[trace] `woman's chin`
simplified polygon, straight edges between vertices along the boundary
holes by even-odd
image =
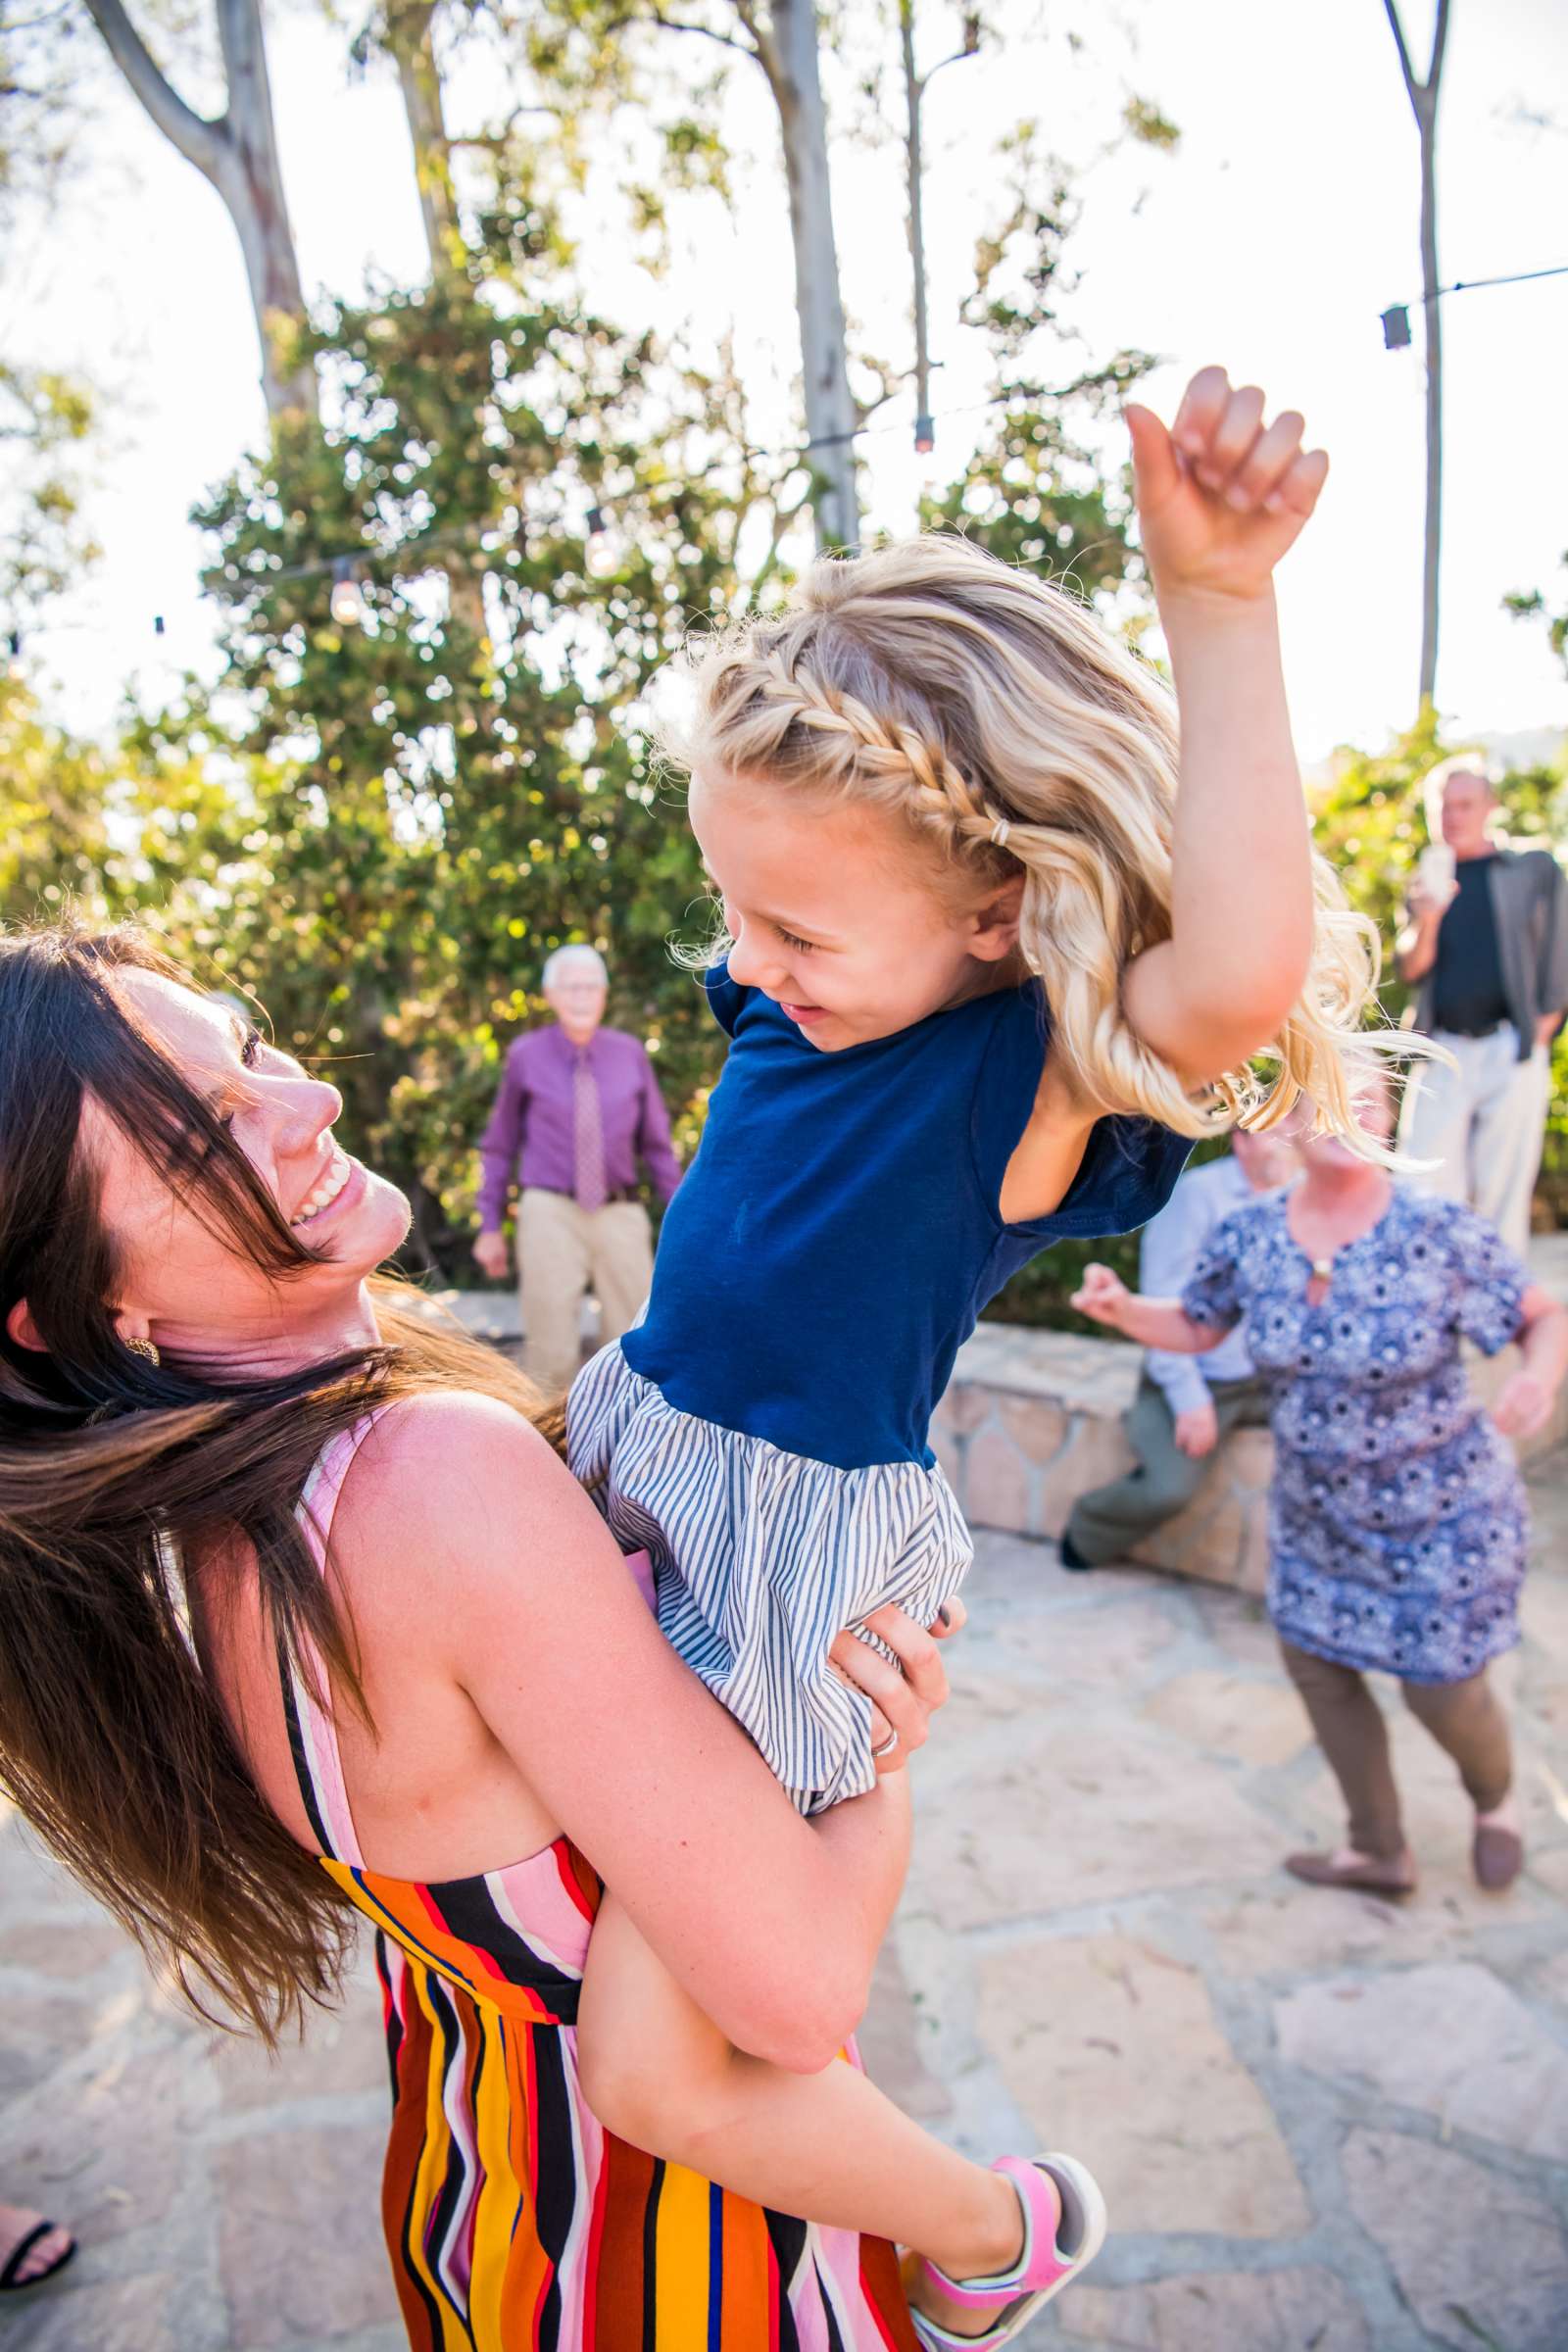
[[[413,1222],[412,1206],[407,1197],[393,1183],[368,1170],[365,1194],[336,1231],[324,1230],[316,1245],[324,1260],[343,1273],[366,1278],[395,1254],[406,1240]]]

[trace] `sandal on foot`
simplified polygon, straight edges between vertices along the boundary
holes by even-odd
[[[1284,1868],[1296,1877],[1310,1885],[1401,1898],[1411,1894],[1416,1890],[1417,1875],[1413,1856],[1407,1847],[1394,1857],[1372,1858],[1350,1865],[1337,1864],[1331,1855],[1308,1852],[1287,1855]]]
[[[1495,1825],[1480,1825],[1475,1830],[1472,1850],[1473,1872],[1478,1885],[1487,1892],[1505,1891],[1518,1877],[1523,1864],[1523,1843],[1517,1832]]]
[[[1009,2177],[1023,2211],[1024,2242],[1018,2259],[1005,2273],[957,2281],[928,2260],[920,2267],[946,2298],[978,2314],[994,2314],[991,2327],[978,2336],[957,2335],[923,2314],[911,2313],[918,2340],[932,2352],[986,2352],[1010,2342],[1042,2306],[1081,2274],[1102,2248],[1106,2230],[1106,2211],[1100,2188],[1086,2168],[1068,2155],[1047,2154],[1030,2160],[1009,2156],[999,2159],[992,2169]]]
[[[72,2236],[65,2249],[43,2269],[26,2278],[18,2277],[28,2255],[41,2241],[59,2230],[59,2226],[49,2219],[43,2219],[18,2241],[0,2271],[0,2292],[24,2290],[40,2284],[63,2269],[77,2252],[77,2241]]]

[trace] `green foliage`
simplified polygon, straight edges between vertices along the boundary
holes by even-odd
[[[1126,134],[1138,143],[1164,152],[1173,152],[1180,144],[1181,130],[1152,100],[1134,94],[1127,98],[1122,115],[1122,125]]]
[[[90,748],[75,745],[40,717],[34,698],[24,683],[0,671],[0,921],[56,920],[74,899],[90,920],[111,920],[122,906],[111,872],[108,822],[111,777],[103,758]]]
[[[316,1062],[345,1093],[348,1137],[411,1191],[417,1210],[416,1253],[457,1268],[472,1207],[474,1152],[508,1041],[540,1007],[533,991],[548,951],[569,938],[594,941],[614,976],[610,1017],[649,1038],[676,1110],[699,1100],[716,1060],[701,994],[665,947],[704,884],[676,796],[661,783],[640,731],[638,697],[692,623],[728,610],[736,596],[735,536],[763,494],[725,420],[726,387],[684,376],[573,301],[552,222],[522,208],[491,219],[468,269],[426,291],[330,314],[313,347],[328,394],[325,429],[298,427],[218,489],[198,515],[216,545],[206,584],[223,607],[226,669],[219,692],[136,732],[144,766],[192,753],[222,771],[225,789],[182,834],[177,920],[237,985],[264,999],[281,1042]],[[342,626],[331,615],[329,559],[347,549],[360,564],[364,625]]]
[[[1542,590],[1527,592],[1514,592],[1503,598],[1504,608],[1517,617],[1541,619],[1544,622],[1552,651],[1568,669],[1568,607],[1554,612],[1549,609]],[[1568,565],[1568,553],[1564,553],[1564,563]]]
[[[962,473],[944,492],[921,503],[921,527],[958,529],[1005,562],[1029,565],[1132,618],[1140,612],[1143,562],[1130,537],[1133,510],[1129,469],[1107,469],[1102,447],[1123,399],[1155,363],[1146,354],[1123,350],[1099,363],[1080,353],[1061,319],[1060,306],[1073,287],[1065,250],[1078,216],[1069,178],[1059,165],[1036,155],[1033,128],[1025,123],[1005,144],[1011,177],[1009,210],[977,249],[974,289],[962,310],[963,323],[983,329],[994,354],[995,413]],[[1129,582],[1135,586],[1131,599],[1117,596]]]
[[[81,383],[48,370],[22,368],[0,361],[0,451],[5,459],[6,498],[0,520],[0,623],[7,632],[23,632],[27,615],[51,597],[60,594],[98,553],[80,518],[80,460],[93,423],[93,401]]]

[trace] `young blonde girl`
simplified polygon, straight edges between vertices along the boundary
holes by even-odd
[[[696,718],[675,754],[690,773],[690,817],[722,906],[727,941],[705,985],[733,1045],[697,1160],[666,1220],[647,1319],[581,1373],[567,1406],[571,1465],[596,1491],[624,1550],[651,1554],[663,1631],[748,1730],[804,1811],[854,1799],[899,1759],[867,1703],[829,1669],[828,1643],[894,1599],[923,1624],[956,1621],[970,1543],[926,1441],[929,1416],[977,1315],[1010,1274],[1054,1238],[1130,1230],[1163,1203],[1194,1139],[1240,1115],[1267,1124],[1309,1092],[1335,1127],[1351,1128],[1344,1065],[1375,974],[1375,946],[1311,854],[1281,678],[1271,574],[1317,503],[1328,461],[1301,451],[1301,420],[1208,368],[1192,381],[1171,432],[1148,410],[1130,409],[1139,514],[1177,695],[1069,595],[952,539],[930,538],[814,566],[786,613],[722,637],[696,659]],[[924,2135],[847,2065],[801,2078],[732,2049],[654,1959],[612,1900],[599,1914],[580,2019],[586,2095],[616,2133],[780,2210],[883,2235],[919,2251],[916,2328],[926,2344],[1003,2343],[1099,2249],[1104,2210],[1085,2168],[1062,2156],[976,2167]],[[1249,1070],[1260,1054],[1275,1058],[1266,1090]]]

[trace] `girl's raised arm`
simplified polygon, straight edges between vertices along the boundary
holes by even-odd
[[[1172,937],[1133,959],[1123,985],[1126,1015],[1143,1040],[1190,1085],[1202,1085],[1242,1064],[1276,1035],[1300,993],[1311,955],[1314,906],[1306,817],[1285,699],[1272,573],[1314,509],[1329,466],[1325,454],[1301,452],[1302,417],[1286,411],[1263,426],[1264,395],[1253,386],[1233,390],[1222,368],[1208,367],[1193,378],[1170,430],[1147,408],[1129,406],[1140,523],[1177,690],[1182,749],[1173,844]]]

